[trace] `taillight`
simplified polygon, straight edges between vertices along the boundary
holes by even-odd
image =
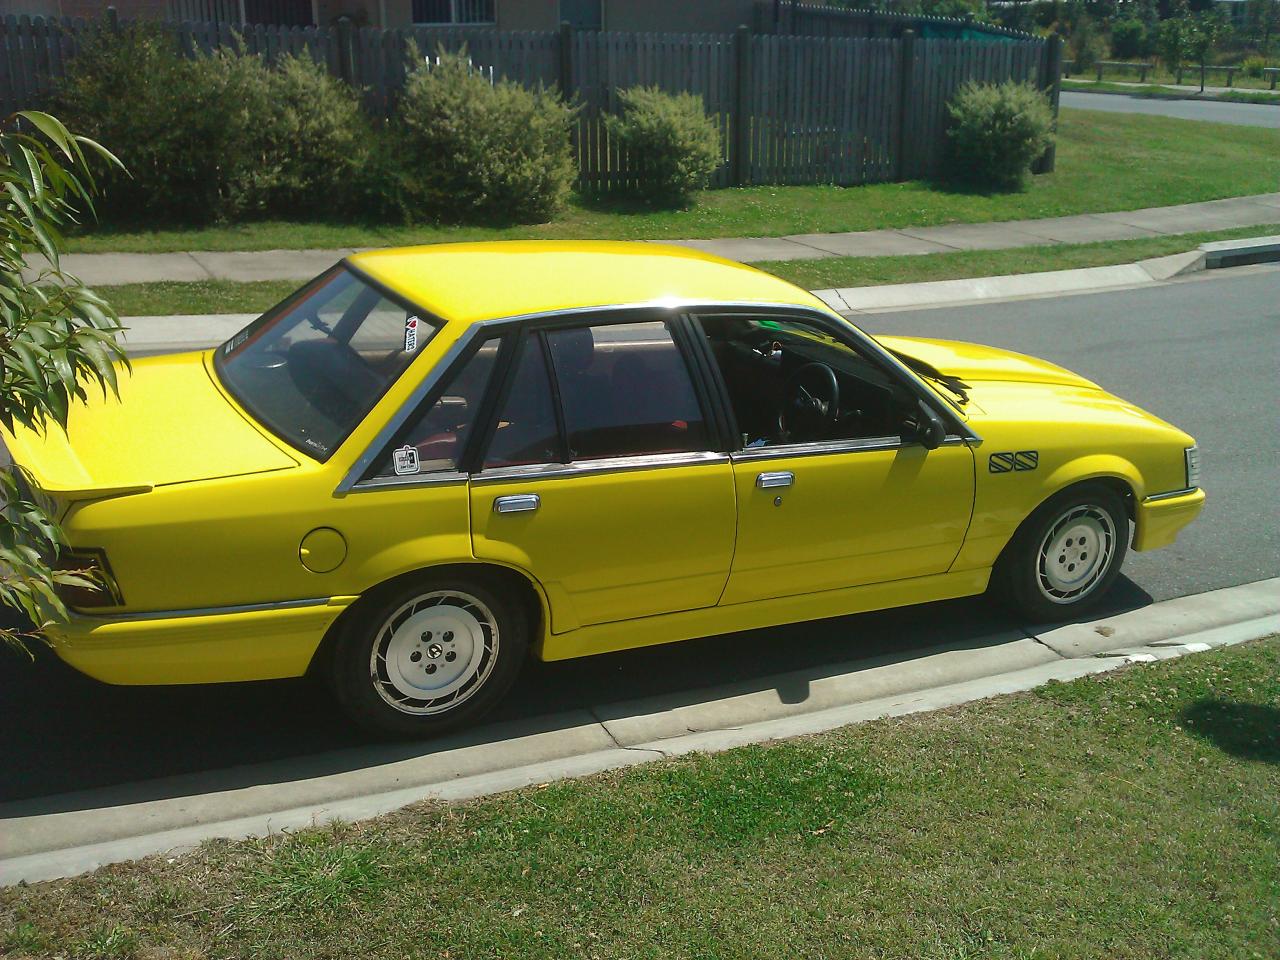
[[[54,565],[56,571],[77,573],[93,583],[93,587],[69,584],[57,584],[55,588],[58,595],[67,606],[76,609],[86,609],[119,606],[124,602],[103,550],[95,548],[75,548],[62,551]]]

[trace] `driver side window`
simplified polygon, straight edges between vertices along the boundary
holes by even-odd
[[[730,399],[742,446],[747,449],[791,444],[899,437],[912,400],[877,362],[814,325],[797,320],[714,315],[699,318]]]

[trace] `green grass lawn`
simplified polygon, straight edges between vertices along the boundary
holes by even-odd
[[[810,290],[1024,273],[1123,263],[1189,250],[1207,241],[1280,233],[1279,223],[1211,232],[1076,245],[1056,245],[927,255],[860,258],[840,257],[818,260],[757,263],[759,267]],[[191,282],[169,281],[101,287],[96,289],[109,300],[121,316],[159,316],[187,314],[260,313],[281,300],[302,284],[293,280],[246,282],[212,280]]]
[[[777,236],[797,233],[866,230],[958,222],[979,222],[1141,208],[1274,191],[1280,178],[1280,131],[1261,128],[1230,127],[1159,117],[1067,110],[1062,111],[1056,173],[1033,178],[1022,192],[990,195],[956,192],[923,181],[847,188],[810,186],[744,188],[706,191],[691,209],[676,211],[627,211],[605,203],[576,200],[564,217],[545,225],[504,228],[364,226],[270,222],[216,228],[135,233],[103,231],[69,239],[72,252],[150,252],[196,250],[251,250],[380,246],[427,242],[522,238],[664,239],[735,236]]]
[[[1136,82],[1075,80],[1062,80],[1063,89],[1086,92],[1120,93],[1133,96],[1169,99],[1189,99],[1268,104],[1280,107],[1280,91],[1269,93],[1263,90],[1236,90],[1199,93],[1190,93],[1184,89],[1155,84],[1140,84]]]
[[[1120,264],[1192,250],[1204,242],[1280,233],[1280,223],[1226,230],[1084,244],[1066,244],[924,255],[865,258],[841,257],[828,259],[759,263],[754,265],[810,290],[1006,275]]]
[[[918,958],[922,960],[1089,958],[1112,960],[1271,958],[1280,955],[1280,641],[1275,638],[923,715],[872,722],[809,738],[669,761],[450,806],[423,804],[369,823],[301,831],[263,841],[210,843],[188,856],[113,866],[86,877],[0,890],[0,952],[80,957],[427,958]]]

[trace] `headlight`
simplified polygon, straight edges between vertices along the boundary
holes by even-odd
[[[124,602],[103,551],[95,548],[77,548],[62,551],[54,565],[54,570],[79,573],[96,584],[96,588],[69,584],[57,584],[55,588],[58,595],[67,606],[74,609],[82,609],[120,606]]]
[[[1186,473],[1186,489],[1197,489],[1200,485],[1200,458],[1198,445],[1193,445],[1185,449],[1184,453]]]

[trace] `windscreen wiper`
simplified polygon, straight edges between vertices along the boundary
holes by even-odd
[[[895,351],[890,351],[893,355],[914,372],[921,376],[938,383],[958,397],[961,403],[967,404],[969,400],[967,390],[970,386],[959,378],[945,374],[926,362],[914,357]]]

